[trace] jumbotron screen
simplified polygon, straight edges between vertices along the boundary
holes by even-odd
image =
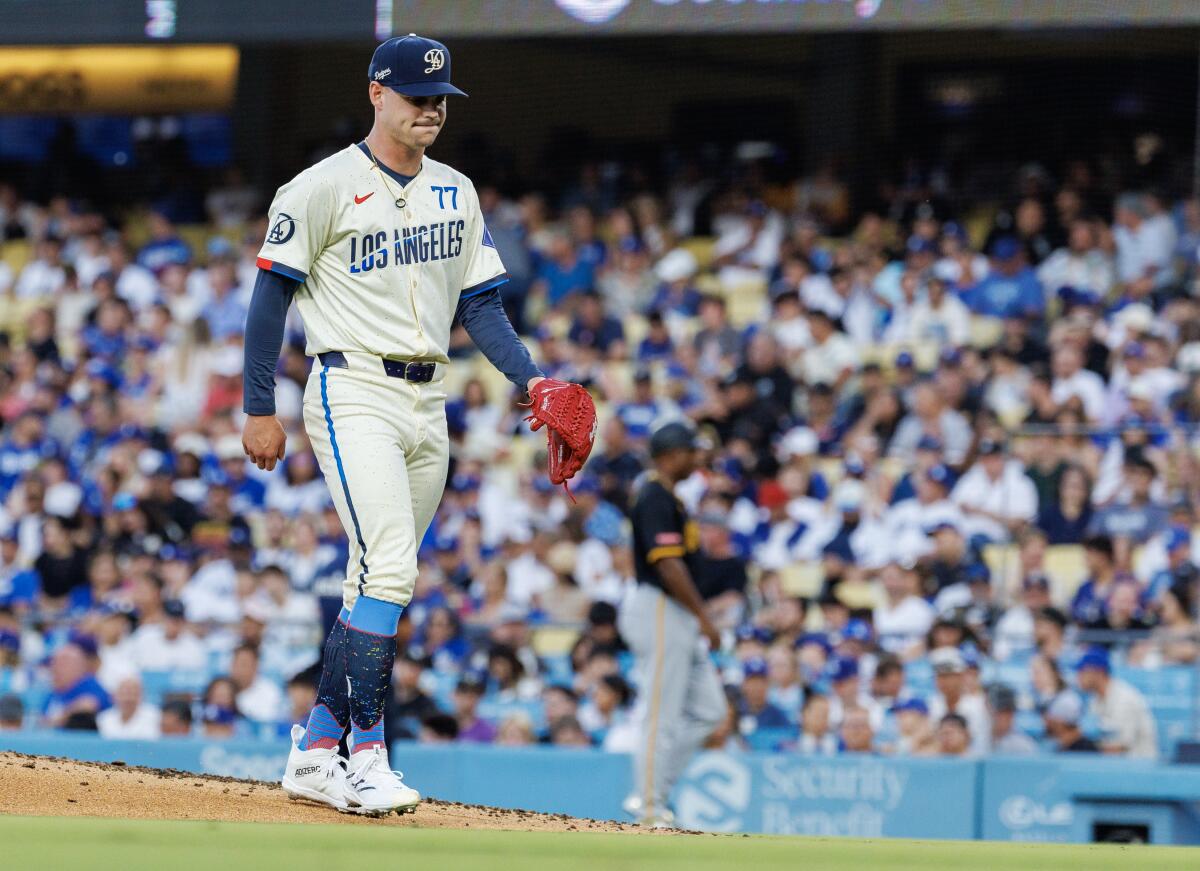
[[[424,31],[445,36],[534,35],[593,33],[652,34],[686,33],[778,32],[820,30],[931,28],[1158,26],[1200,24],[1200,0],[406,0],[396,0],[395,32]]]
[[[238,43],[383,39],[394,34],[421,32],[443,37],[548,36],[559,34],[641,34],[771,32],[880,29],[1173,26],[1200,25],[1200,0],[336,0],[0,0],[0,44],[52,44],[166,42],[221,42]]]
[[[392,4],[371,0],[143,0],[0,0],[0,44],[59,44],[165,42],[217,42],[328,41],[371,38],[390,29]],[[387,13],[377,27],[377,12]]]

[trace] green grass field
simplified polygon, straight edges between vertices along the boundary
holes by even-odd
[[[715,836],[658,837],[579,833],[525,833],[484,831],[150,821],[11,817],[0,819],[0,867],[19,869],[77,869],[81,871],[186,871],[255,871],[278,868],[290,871],[395,868],[446,871],[462,869],[519,869],[523,871],[566,871],[570,869],[679,869],[683,871],[740,867],[743,871],[815,869],[902,869],[972,871],[976,869],[1036,869],[1082,871],[1093,869],[1200,869],[1200,849],[1105,846],[1031,845],[962,842],[873,841],[769,837]]]

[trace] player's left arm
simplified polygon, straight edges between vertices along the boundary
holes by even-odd
[[[468,223],[465,239],[466,263],[456,309],[456,317],[476,345],[492,364],[514,384],[528,390],[545,376],[533,362],[526,346],[516,334],[502,306],[498,288],[508,281],[508,275],[487,227],[473,186],[465,178],[463,186]]]
[[[503,308],[498,290],[493,289],[461,299],[457,308],[456,317],[483,355],[516,386],[530,389],[545,376],[533,361],[528,349],[514,330]]]
[[[476,344],[496,367],[518,386],[524,386],[530,393],[531,429],[547,428],[548,472],[552,484],[564,484],[583,467],[594,445],[596,429],[595,403],[582,386],[544,377],[531,360],[527,349],[515,333],[501,305],[497,288],[509,279],[485,223],[474,188],[469,183],[464,185],[469,223],[464,239],[467,253],[456,309],[460,321]]]

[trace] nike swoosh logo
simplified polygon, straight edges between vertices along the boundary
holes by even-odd
[[[364,196],[360,197],[355,194],[354,199],[355,204],[360,204],[364,202],[372,196],[373,196],[375,192],[371,192]]]

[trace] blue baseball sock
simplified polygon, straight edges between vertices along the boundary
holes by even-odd
[[[346,632],[346,675],[348,682],[350,715],[352,730],[352,753],[385,745],[383,718],[396,650],[396,630],[404,606],[360,595],[352,608]]]
[[[351,613],[344,607],[327,638],[322,666],[322,673],[318,689],[317,702],[309,716],[304,735],[299,746],[302,751],[315,748],[332,749],[338,746],[349,718],[349,703],[346,680],[346,626]]]

